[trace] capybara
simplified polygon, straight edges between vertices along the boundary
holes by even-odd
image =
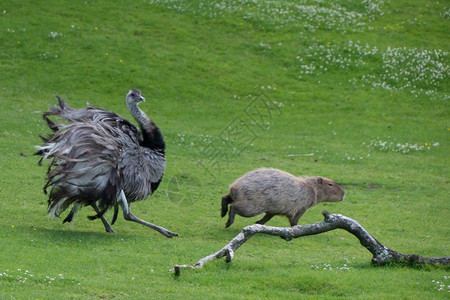
[[[230,203],[229,217],[225,227],[229,227],[234,222],[235,214],[245,217],[252,217],[260,214],[265,213],[264,217],[256,222],[258,224],[264,224],[268,221],[275,215],[283,215],[288,217],[291,226],[297,225],[299,219],[307,209],[321,202],[335,202],[342,201],[344,197],[344,192],[343,188],[333,181],[327,178],[321,177],[297,177],[281,170],[268,168],[261,168],[247,173],[233,182],[230,186],[229,193],[222,198],[222,207],[221,216],[224,217],[228,211],[228,206]]]

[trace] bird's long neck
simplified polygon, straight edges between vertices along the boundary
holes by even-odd
[[[139,124],[141,128],[143,139],[142,146],[157,150],[164,152],[165,147],[165,143],[162,135],[159,129],[153,121],[140,109],[136,103],[128,103],[127,101],[127,106],[130,112],[134,118]]]

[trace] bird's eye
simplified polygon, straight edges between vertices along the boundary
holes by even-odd
[[[135,97],[135,94],[133,93],[130,94],[131,97]]]

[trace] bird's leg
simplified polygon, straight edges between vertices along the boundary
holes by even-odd
[[[118,214],[118,205],[117,200],[114,204],[114,213],[111,221],[111,225],[115,225],[114,224],[117,218]]]
[[[68,222],[69,222],[69,223],[73,221],[73,218],[76,213],[78,209],[79,205],[78,203],[75,203],[70,212],[67,216],[63,221],[63,223]]]
[[[92,204],[91,205],[96,212],[99,216],[104,225],[106,231],[110,233],[114,233],[114,231],[111,226],[101,213],[101,212],[96,203],[95,202]]]
[[[123,213],[125,220],[136,222],[148,227],[149,227],[159,232],[165,236],[169,238],[171,238],[175,236],[178,236],[178,234],[170,231],[164,228],[147,222],[133,215],[130,210],[131,204],[128,204],[124,193],[122,189],[117,200],[123,211]]]

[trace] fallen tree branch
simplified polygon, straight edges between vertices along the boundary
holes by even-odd
[[[303,236],[314,235],[337,229],[343,229],[356,236],[359,240],[361,244],[373,254],[372,263],[376,265],[383,265],[387,263],[398,263],[408,265],[423,265],[428,264],[433,265],[437,264],[446,266],[450,264],[450,257],[425,257],[413,254],[403,254],[386,247],[373,237],[356,221],[343,215],[335,214],[330,215],[327,211],[322,211],[325,220],[321,222],[308,225],[298,225],[291,227],[274,227],[256,224],[245,227],[239,234],[220,250],[201,259],[193,265],[176,265],[171,269],[176,275],[180,274],[181,269],[186,268],[195,269],[202,268],[205,263],[212,260],[226,257],[226,263],[230,262],[234,257],[235,251],[254,235],[259,233],[279,236],[287,241]]]

